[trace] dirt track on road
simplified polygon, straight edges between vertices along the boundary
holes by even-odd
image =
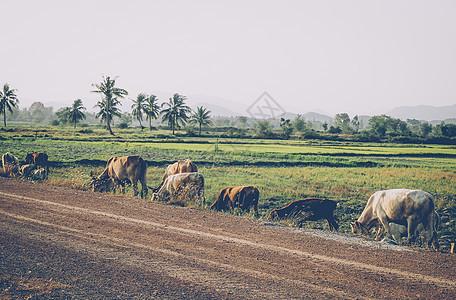
[[[21,298],[38,294],[38,298],[113,299],[378,299],[456,299],[456,255],[413,248],[395,246],[366,240],[346,234],[273,226],[269,223],[210,211],[171,206],[134,198],[87,192],[4,178],[0,178],[0,298]],[[42,286],[34,290],[22,288],[26,283]]]

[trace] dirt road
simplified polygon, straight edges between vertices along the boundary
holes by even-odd
[[[37,295],[39,299],[58,298],[73,299],[311,299],[456,299],[456,255],[409,248],[368,241],[349,235],[313,230],[301,230],[276,226],[254,220],[208,211],[171,206],[133,198],[94,193],[0,178],[0,298],[6,299]]]

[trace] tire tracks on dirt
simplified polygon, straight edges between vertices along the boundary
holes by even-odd
[[[350,260],[311,253],[299,250],[254,242],[245,239],[217,234],[191,229],[172,226],[160,223],[127,217],[111,213],[74,206],[28,197],[2,192],[0,192],[0,195],[13,198],[24,201],[32,201],[46,206],[57,207],[78,213],[112,219],[124,222],[138,224],[175,232],[185,235],[222,241],[250,247],[263,249],[276,252],[297,255],[310,260],[346,266],[372,272],[398,276],[409,281],[424,282],[447,288],[456,288],[456,283],[454,281],[392,268],[378,266]],[[274,275],[268,274],[253,270],[241,268],[193,256],[191,258],[207,264],[211,264],[220,267],[261,277],[274,278]],[[166,249],[162,249],[109,236],[102,235],[101,238],[110,240],[114,242],[125,244],[169,255],[177,256],[181,256],[185,255]],[[60,225],[50,223],[31,218],[9,213],[5,211],[0,211],[3,214],[13,218],[24,220],[58,228]],[[326,288],[328,293],[332,294],[336,294],[345,298],[347,295],[343,292],[335,290],[330,288]],[[85,232],[76,229],[63,226],[59,229],[80,234]],[[304,285],[322,290],[321,286],[316,287],[297,280],[296,284]],[[94,236],[98,233],[90,233]],[[284,278],[275,278],[280,279],[284,280]]]

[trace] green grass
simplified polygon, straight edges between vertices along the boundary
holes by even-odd
[[[87,190],[91,171],[95,175],[101,173],[106,162],[112,156],[141,155],[149,164],[147,180],[149,186],[157,186],[161,181],[165,167],[178,159],[191,158],[198,166],[206,181],[205,194],[209,204],[213,202],[221,189],[227,186],[254,185],[260,189],[260,218],[265,220],[271,209],[283,206],[293,200],[309,197],[323,197],[337,201],[342,205],[336,210],[341,232],[349,232],[349,222],[357,219],[370,195],[377,190],[395,188],[423,189],[435,195],[437,209],[443,221],[439,236],[445,249],[456,239],[456,150],[454,146],[434,145],[383,144],[354,142],[336,142],[312,140],[279,140],[173,137],[167,132],[154,132],[134,130],[116,130],[116,137],[110,136],[100,129],[92,129],[82,132],[59,128],[45,128],[38,132],[30,128],[16,128],[6,131],[0,131],[0,153],[11,152],[23,161],[27,152],[46,151],[52,164],[50,177],[46,183]],[[305,223],[305,227],[327,229],[324,221]],[[131,188],[127,188],[127,194],[132,195]],[[281,223],[294,225],[293,221]],[[236,210],[236,214],[244,214]]]

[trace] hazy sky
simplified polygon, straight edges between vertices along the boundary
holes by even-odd
[[[396,106],[429,104],[439,106],[456,104],[456,1],[400,1],[348,1],[344,0],[286,1],[121,1],[115,0],[41,1],[2,0],[0,22],[2,35],[0,45],[0,85],[6,82],[18,90],[22,108],[38,100],[56,106],[69,106],[79,97],[90,111],[100,95],[90,93],[93,83],[101,83],[102,75],[117,77],[117,86],[127,90],[131,99],[141,92],[150,93],[217,96],[248,105],[266,91],[287,111],[304,113],[318,108],[329,113],[369,114]],[[120,108],[125,111],[131,110],[129,102]]]

